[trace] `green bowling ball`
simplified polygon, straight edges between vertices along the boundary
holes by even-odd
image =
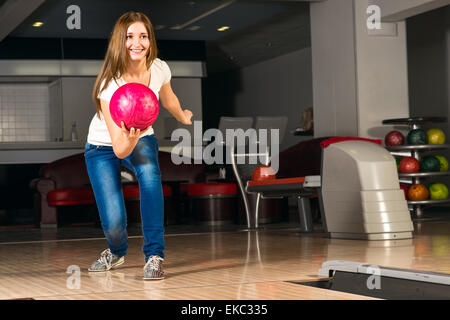
[[[420,129],[414,129],[409,132],[407,137],[407,141],[409,145],[423,145],[428,143],[428,140],[427,135],[424,130]]]
[[[430,195],[430,199],[433,200],[444,200],[448,198],[449,193],[448,189],[446,185],[442,183],[434,183],[429,186]]]
[[[439,160],[434,156],[427,156],[423,158],[420,164],[420,171],[423,172],[439,172],[441,167],[441,164]]]

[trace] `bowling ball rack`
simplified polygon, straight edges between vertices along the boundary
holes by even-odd
[[[450,149],[450,144],[428,144],[426,145],[414,145],[388,146],[384,147],[393,155],[400,156],[410,156],[416,158],[419,162],[421,161],[423,152],[434,152],[434,151]],[[382,121],[382,125],[407,125],[409,130],[422,129],[425,124],[447,123],[447,118],[443,117],[412,117],[408,118],[387,119]],[[450,171],[444,172],[428,172],[406,173],[398,173],[400,183],[407,184],[416,184],[423,183],[425,179],[435,177],[450,176]],[[433,200],[413,201],[407,200],[408,206],[413,218],[417,220],[424,218],[424,211],[427,206],[450,204],[450,198],[443,200]]]

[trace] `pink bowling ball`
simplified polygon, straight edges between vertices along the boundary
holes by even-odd
[[[114,122],[121,128],[121,121],[123,121],[128,131],[133,127],[137,130],[138,129],[142,130],[146,129],[154,123],[158,115],[159,109],[159,103],[157,98],[153,91],[145,85],[137,83],[127,83],[116,90],[111,99],[109,107],[111,116]]]

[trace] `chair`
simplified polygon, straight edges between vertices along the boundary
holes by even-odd
[[[268,134],[272,134],[270,129],[278,129],[282,133],[281,137],[284,137],[287,124],[287,117],[256,117],[256,121],[254,127],[252,128],[253,119],[250,117],[222,117],[220,120],[219,128],[225,137],[226,129],[241,129],[248,134],[248,140],[236,138],[232,140],[232,144],[229,146],[230,138],[224,142],[231,156],[230,158],[234,174],[237,181],[243,199],[248,228],[251,228],[251,217],[249,197],[245,190],[245,185],[247,181],[251,180],[252,173],[256,167],[262,164],[268,165],[271,145],[271,136],[268,135],[266,141],[262,141],[258,135],[260,129],[266,129]],[[255,227],[258,228],[259,210],[259,203],[260,195],[258,195],[256,201],[255,216]],[[252,131],[247,131],[250,129],[255,129]],[[278,152],[278,147],[275,151]]]
[[[255,119],[255,128],[259,135],[261,129],[267,130],[266,150],[259,151],[266,154],[266,160],[265,165],[270,165],[270,155],[272,159],[276,159],[275,167],[278,169],[279,165],[279,146],[282,142],[284,138],[287,126],[288,121],[288,117],[284,116],[256,116]],[[260,208],[260,203],[262,196],[261,194],[257,194],[256,198],[255,219],[255,227],[258,228]],[[272,146],[272,129],[278,130],[278,140],[276,145]],[[262,142],[259,138],[258,141],[260,147],[265,148],[261,143]],[[256,167],[254,165],[252,172]],[[248,180],[252,179],[250,176]]]
[[[226,129],[242,129],[245,131],[251,128],[253,123],[253,118],[251,117],[221,117],[219,123],[219,129],[225,137]]]
[[[280,142],[280,145],[284,138],[287,126],[288,121],[288,117],[284,116],[270,117],[261,116],[257,116],[255,119],[255,128],[258,132],[261,129],[266,129],[270,135],[271,129],[278,129],[279,131],[279,144]],[[271,142],[270,136],[268,136],[268,142]]]
[[[225,146],[226,154],[231,156],[226,160],[231,160],[233,171],[241,193],[244,203],[246,216],[247,220],[247,225],[249,229],[250,227],[249,204],[246,193],[244,189],[245,187],[238,173],[235,161],[235,147],[239,146],[245,148],[246,144],[245,139],[239,139],[235,136],[229,145],[230,139],[226,139],[226,133],[227,129],[232,129],[233,131],[241,128],[244,132],[252,128],[253,121],[253,117],[220,117],[219,128],[223,136],[224,140],[221,145]]]
[[[276,197],[295,197],[297,201],[301,232],[313,232],[313,220],[311,204],[314,204],[314,213],[319,216],[322,223],[326,230],[326,223],[321,198],[321,189],[313,187],[318,183],[315,179],[321,175],[322,151],[321,142],[328,139],[330,137],[323,137],[300,142],[280,153],[279,168],[277,175],[276,184],[271,181],[264,181],[260,182],[250,181],[247,185],[246,191],[252,194],[263,195],[262,198]],[[302,188],[304,186],[309,188]]]

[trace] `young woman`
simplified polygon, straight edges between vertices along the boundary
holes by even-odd
[[[92,264],[88,270],[93,272],[106,271],[123,264],[128,247],[126,212],[122,193],[120,168],[121,164],[133,171],[139,182],[141,207],[141,217],[144,240],[143,251],[145,255],[144,279],[164,279],[164,272],[162,267],[164,256],[164,218],[163,197],[160,172],[158,161],[158,145],[151,126],[142,132],[131,127],[128,132],[123,123],[120,129],[113,121],[109,111],[109,103],[114,92],[124,84],[134,82],[146,85],[158,96],[163,106],[179,121],[184,124],[191,124],[192,111],[182,110],[179,102],[170,85],[171,73],[167,63],[157,58],[157,49],[153,27],[149,19],[145,14],[137,12],[129,12],[122,15],[115,24],[102,68],[94,85],[93,96],[97,110],[91,122],[85,150],[85,158],[88,172],[95,196],[103,229],[109,248],[103,251],[97,261]]]

